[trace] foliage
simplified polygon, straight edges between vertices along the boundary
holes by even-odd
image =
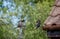
[[[19,35],[15,34],[19,32],[17,31],[16,30],[12,28],[12,24],[8,23],[7,23],[3,21],[5,19],[1,19],[3,20],[0,20],[0,39],[17,39],[17,36]]]
[[[22,16],[19,18],[24,19],[25,17],[28,17],[25,20],[27,20],[27,22],[26,22],[26,29],[24,30],[24,37],[23,37],[24,39],[48,39],[47,36],[46,32],[42,30],[42,26],[45,20],[48,17],[49,13],[51,11],[51,7],[53,6],[54,3],[54,0],[14,0],[14,2],[16,4],[16,10],[17,12],[14,12],[14,14],[13,14],[13,12],[8,12],[9,13],[9,16],[5,19],[9,21],[9,24],[3,22],[3,25],[1,25],[0,30],[1,33],[0,33],[0,39],[17,39],[18,36],[18,33],[17,30],[15,28],[12,28],[14,26],[12,25],[11,20],[9,17],[12,17],[13,15],[17,17],[19,14],[22,14]],[[41,27],[39,29],[35,29],[36,26],[35,26],[36,22],[39,19],[41,20]],[[0,9],[4,11],[4,13],[3,16],[1,17],[1,20],[3,16],[5,16],[7,13],[6,13],[6,10],[8,10],[6,7],[2,9]],[[19,10],[17,10],[18,9],[18,7],[22,7]],[[14,33],[17,33],[14,35]],[[19,11],[21,9],[21,11]],[[18,12],[20,12],[18,13]],[[1,23],[2,23],[2,22]]]

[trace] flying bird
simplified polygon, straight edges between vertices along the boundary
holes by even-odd
[[[24,24],[25,20],[21,20],[20,22],[19,20],[18,27],[21,28],[25,25]]]
[[[41,23],[42,22],[38,19],[36,22],[36,29],[40,27]]]

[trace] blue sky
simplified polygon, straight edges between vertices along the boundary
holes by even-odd
[[[16,7],[16,3],[15,5],[14,1],[10,0],[3,0],[3,5],[1,5],[8,8],[8,10],[6,10],[6,14],[3,13],[3,10],[0,11],[0,17],[2,17],[3,16],[6,20],[6,18],[10,19],[10,20],[15,27],[17,26],[19,20],[20,21],[21,20],[22,12],[23,5],[19,5],[17,9]],[[24,18],[24,20],[26,20],[25,22],[27,22],[27,19],[28,15],[27,14]],[[17,16],[14,15],[14,13],[17,13]],[[31,1],[29,4],[30,5],[32,5]],[[12,13],[12,16],[10,16],[10,13]],[[7,22],[8,22],[8,21],[7,20]]]
[[[21,19],[18,18],[19,15],[19,17],[21,16],[21,13],[19,14],[17,12],[18,15],[18,16],[16,16],[13,14],[18,11],[15,10],[17,10],[16,7],[15,3],[13,1],[13,3],[8,0],[9,1],[5,1],[5,0],[3,2],[3,6],[8,8],[7,12],[6,10],[6,15],[4,15],[5,18],[11,19],[12,24],[17,26],[17,22]],[[0,17],[2,17],[4,13],[3,12],[1,9],[0,13]],[[12,12],[12,16],[9,16],[9,12]],[[19,6],[18,8],[20,11],[21,12],[21,9]],[[8,18],[8,17],[9,17],[10,18]]]

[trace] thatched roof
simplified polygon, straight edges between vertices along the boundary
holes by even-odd
[[[44,23],[43,29],[46,30],[60,30],[60,0],[56,0],[56,1],[51,11],[49,16]]]

